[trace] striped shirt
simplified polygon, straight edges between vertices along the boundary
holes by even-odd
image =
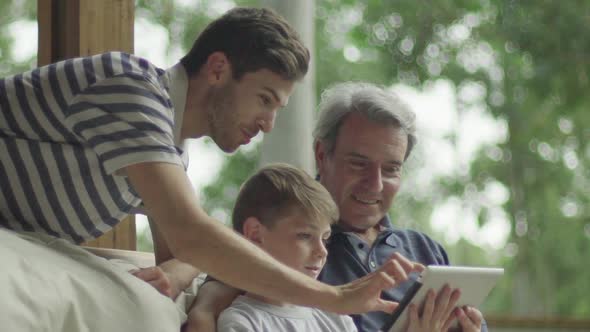
[[[140,205],[140,198],[130,185],[123,171],[124,167],[141,162],[168,162],[186,167],[181,157],[182,151],[176,147],[174,137],[174,109],[169,93],[170,78],[165,71],[136,56],[118,52],[111,52],[90,57],[70,59],[0,80],[0,226],[19,231],[42,232],[78,243],[101,236]]]

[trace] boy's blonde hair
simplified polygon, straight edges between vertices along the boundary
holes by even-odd
[[[338,220],[339,216],[338,209],[327,190],[318,182],[302,170],[286,164],[275,163],[262,168],[244,183],[238,195],[232,216],[233,228],[242,234],[244,221],[250,217],[255,217],[264,225],[269,228],[273,227],[277,220],[296,213],[301,213],[306,217],[316,219],[327,219],[332,223]]]

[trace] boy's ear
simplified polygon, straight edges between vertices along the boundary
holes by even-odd
[[[207,79],[210,85],[214,85],[223,84],[232,77],[232,71],[231,64],[228,59],[226,55],[222,52],[217,51],[210,54],[205,64],[205,68]]]
[[[245,220],[243,227],[243,234],[246,238],[254,243],[258,244],[262,244],[264,239],[265,227],[256,217],[250,217]]]

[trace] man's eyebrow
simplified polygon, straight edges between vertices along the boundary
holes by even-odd
[[[369,158],[368,157],[356,152],[350,152],[346,154],[351,157],[367,160],[369,160]],[[390,160],[385,162],[387,163],[385,164],[391,164],[399,166],[401,166],[403,165],[403,161],[395,160]]]
[[[275,100],[281,107],[285,107],[286,106],[286,102],[283,104],[278,95],[278,94],[275,89],[274,89],[270,87],[266,87],[266,85],[263,89],[270,93],[271,93]]]
[[[347,156],[356,158],[368,160],[369,159],[368,157],[356,152],[350,152],[346,154]]]

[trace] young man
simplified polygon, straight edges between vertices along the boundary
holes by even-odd
[[[318,279],[330,284],[339,285],[369,275],[382,266],[393,255],[400,255],[412,261],[425,265],[448,265],[449,261],[444,248],[426,235],[412,230],[393,227],[387,213],[401,184],[402,166],[416,143],[415,128],[415,114],[394,94],[369,83],[340,83],[323,92],[314,133],[314,148],[319,180],[331,194],[340,212],[339,222],[332,227],[332,236],[328,246],[328,259]],[[458,319],[464,332],[480,331],[482,324],[482,314],[475,308],[453,308],[460,294],[446,287],[438,293],[431,291],[424,312],[419,312],[414,304],[410,306],[411,316],[407,331],[443,331],[453,320]],[[207,282],[200,290],[195,303],[200,309],[199,317],[193,317],[202,327],[201,331],[214,331],[210,327],[219,308],[227,305],[237,292],[225,288],[217,282]],[[389,314],[374,311],[352,316],[359,331],[379,331],[389,322]],[[400,301],[413,282],[409,280],[381,293],[384,300]]]
[[[237,198],[233,214],[233,226],[236,231],[283,263],[315,279],[319,274],[326,260],[327,253],[325,245],[330,235],[330,225],[338,219],[338,210],[327,191],[303,171],[285,164],[273,164],[261,169],[244,183]],[[217,328],[219,332],[247,331],[357,331],[350,316],[338,315],[311,308],[292,305],[263,296],[248,292],[236,299],[219,317]]]
[[[278,109],[286,104],[296,81],[306,74],[310,54],[284,19],[268,9],[237,8],[211,23],[201,34],[190,51],[179,64],[166,71],[132,55],[116,52],[64,61],[0,80],[0,226],[0,233],[15,245],[9,252],[2,247],[8,240],[0,242],[0,252],[18,253],[18,243],[29,244],[21,233],[44,234],[78,243],[100,236],[142,204],[153,221],[157,262],[169,277],[175,289],[180,289],[195,276],[197,267],[227,283],[271,298],[346,313],[373,310],[391,310],[395,304],[380,301],[377,294],[394,283],[385,273],[376,273],[364,281],[340,287],[328,286],[286,267],[206,214],[200,206],[184,171],[186,164],[178,144],[183,139],[210,136],[222,150],[229,152],[248,142],[260,131],[270,132]],[[0,300],[0,306],[8,322],[16,322],[6,302]],[[1,278],[12,278],[8,267],[0,272]],[[39,254],[29,260],[50,252],[42,245],[38,247]],[[250,278],[243,278],[242,271],[251,271]],[[148,282],[149,275],[137,275]]]

